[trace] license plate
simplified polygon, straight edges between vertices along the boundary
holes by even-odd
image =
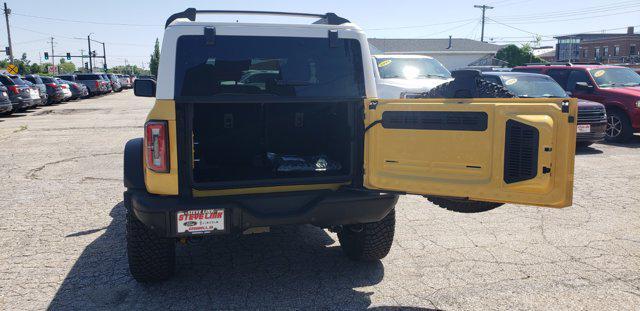
[[[9,96],[8,95],[7,92],[2,92],[2,96],[5,97]]]
[[[183,233],[202,234],[209,233],[216,230],[220,231],[224,231],[224,219],[225,209],[205,209],[202,210],[179,211],[176,216],[177,224],[177,233]]]
[[[39,97],[39,96],[36,92],[32,91],[31,93],[30,91],[30,95],[32,99],[38,99]]]
[[[578,124],[577,127],[577,133],[590,133],[591,131],[591,125],[587,124]]]

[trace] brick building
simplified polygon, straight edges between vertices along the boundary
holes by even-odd
[[[556,61],[588,61],[592,62],[596,60],[600,61],[616,63],[620,60],[622,55],[630,56],[631,47],[634,43],[636,47],[636,56],[640,44],[630,42],[634,40],[637,42],[639,34],[634,34],[634,27],[629,27],[627,33],[603,33],[575,34],[555,37],[558,41],[556,45],[555,58]],[[619,55],[614,56],[615,48],[617,44]],[[600,47],[598,58],[595,54],[597,47]],[[627,47],[626,51],[622,46]],[[607,51],[605,53],[605,47],[607,47]]]
[[[579,60],[586,62],[598,61],[604,63],[640,63],[640,34],[634,34],[634,27],[629,27],[626,34],[620,34],[616,36],[609,36],[605,38],[590,40],[585,40],[581,42],[579,49]]]

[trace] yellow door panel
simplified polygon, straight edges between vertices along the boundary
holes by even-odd
[[[572,201],[577,105],[576,100],[556,99],[475,99],[471,100],[415,99],[365,101],[365,163],[364,183],[366,188],[415,194],[467,198],[473,200],[557,207],[570,206]]]

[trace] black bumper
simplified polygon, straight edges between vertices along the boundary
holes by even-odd
[[[221,208],[225,208],[225,231],[219,233],[240,233],[246,228],[295,224],[311,224],[323,227],[329,227],[341,225],[374,222],[383,219],[395,205],[398,199],[397,195],[358,191],[301,192],[281,194],[249,195],[245,196],[196,198],[188,200],[173,196],[165,196],[153,195],[141,190],[127,190],[124,194],[124,202],[126,207],[132,210],[137,218],[147,226],[161,236],[166,237],[190,236],[189,232],[177,234],[176,212],[187,210]]]
[[[590,133],[577,133],[576,140],[578,142],[598,142],[604,140],[606,127],[606,122],[604,123],[593,123],[589,125],[591,125],[591,129]],[[588,122],[583,124],[589,124]],[[583,123],[578,123],[581,124]]]
[[[10,112],[13,110],[13,106],[10,101],[6,100],[7,101],[0,101],[0,113],[5,113]]]

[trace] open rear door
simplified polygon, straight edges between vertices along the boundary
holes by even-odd
[[[577,103],[575,99],[510,99],[429,99],[369,100],[365,102],[365,166],[364,184],[365,188],[415,194],[463,198],[480,201],[500,202],[555,207],[564,207],[572,205],[574,160],[575,152]]]

